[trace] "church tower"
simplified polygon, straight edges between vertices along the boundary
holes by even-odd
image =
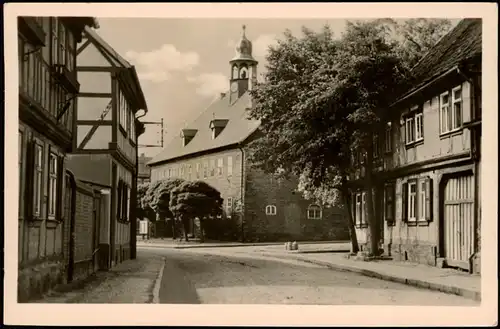
[[[252,55],[252,42],[246,38],[245,31],[246,28],[244,24],[240,41],[236,44],[236,54],[234,58],[229,61],[231,69],[230,82],[230,95],[229,100],[231,105],[248,90],[251,90],[253,85],[257,82],[257,67],[258,61],[255,60]]]

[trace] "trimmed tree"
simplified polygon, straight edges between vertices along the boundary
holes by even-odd
[[[205,218],[209,217],[213,218],[222,215],[222,210],[223,200],[220,195],[220,192],[207,183],[200,181],[193,182],[185,182],[171,191],[170,202],[170,211],[181,220],[184,230],[184,236],[186,241],[188,241],[188,232],[189,222],[197,217],[200,222],[200,238],[202,242],[204,239],[204,233],[203,222]]]
[[[172,179],[161,180],[156,186],[153,191],[152,199],[150,202],[150,206],[161,219],[171,218],[173,220],[171,221],[173,238],[176,239],[176,216],[171,212],[169,207],[171,191],[185,182],[183,179],[177,178],[170,178]]]

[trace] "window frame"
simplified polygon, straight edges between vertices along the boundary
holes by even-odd
[[[427,206],[426,201],[427,197],[426,184],[426,179],[420,179],[418,182],[418,186],[417,190],[418,198],[417,206],[418,206],[417,220],[422,222],[427,220],[426,207]]]
[[[408,210],[407,218],[408,222],[417,222],[418,216],[418,181],[413,179],[408,181],[408,194],[407,192],[408,198],[407,202],[408,206]],[[412,186],[416,187],[414,192],[412,192]]]
[[[378,134],[375,134],[373,137],[373,146],[372,154],[374,159],[377,159],[379,156],[379,138]]]
[[[387,220],[388,225],[394,225],[395,221],[395,194],[396,196],[395,189],[395,183],[393,182],[389,182],[391,183],[387,183],[384,187],[384,218],[386,222]]]
[[[199,162],[197,162],[196,165],[196,177],[198,180],[201,176],[201,171],[200,173],[201,169],[200,171],[201,167],[201,163]]]
[[[389,122],[386,127],[385,132],[385,142],[384,140],[385,146],[385,153],[389,153],[392,152],[392,124]]]
[[[420,111],[416,113],[414,118],[415,122],[415,142],[418,142],[423,140],[424,138],[424,130],[423,113],[424,112]],[[419,126],[419,122],[420,120],[420,124]]]
[[[42,142],[35,138],[34,141],[35,146],[34,147],[33,170],[33,179],[34,183],[32,199],[33,205],[33,209],[32,216],[39,219],[42,215],[42,208],[43,186],[43,180],[45,168],[44,163],[44,159],[45,147]],[[41,156],[41,159],[39,159],[39,152]]]
[[[209,171],[210,177],[214,177],[215,175],[215,167],[216,163],[215,159],[210,159],[209,164]]]
[[[460,130],[463,126],[463,90],[461,85],[460,85],[451,89],[451,106],[450,111],[451,109],[451,132]],[[455,126],[457,118],[456,114],[455,105],[456,104],[460,104],[460,123],[456,126]],[[456,91],[460,91],[460,98],[458,99],[455,98],[455,93]]]
[[[362,223],[362,193],[360,192],[358,192],[354,194],[355,200],[355,224],[359,227],[361,227]]]
[[[59,182],[58,171],[59,170],[58,165],[59,156],[56,152],[50,151],[48,159],[48,190],[47,215],[48,219],[52,219],[52,220],[56,219],[58,203],[58,190],[57,192]],[[53,168],[54,171],[52,171],[52,164],[54,165]]]
[[[451,120],[451,112],[450,114],[451,108],[451,96],[449,91],[444,91],[446,92],[441,93],[439,97],[439,107],[440,129],[440,134],[443,135],[452,132],[450,118]],[[448,102],[444,103],[443,100],[444,96],[448,96]],[[446,123],[446,129],[442,128],[444,123]],[[443,114],[443,113],[446,108],[446,114]]]
[[[232,176],[233,172],[233,158],[232,156],[228,156],[227,161],[227,176],[230,177]]]
[[[317,220],[321,220],[322,218],[322,208],[320,205],[316,204],[310,204],[307,209],[307,217],[308,219]],[[310,211],[313,210],[314,214],[314,216],[311,216]],[[315,208],[317,209],[312,209]]]
[[[276,216],[277,214],[277,209],[275,205],[271,204],[272,205],[267,205],[265,208],[265,212],[267,216]]]
[[[223,176],[223,169],[224,165],[223,162],[223,158],[218,158],[217,161],[217,173],[219,177]]]

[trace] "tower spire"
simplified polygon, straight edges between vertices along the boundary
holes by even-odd
[[[245,37],[246,37],[245,30],[246,32],[246,26],[244,23],[242,26],[242,36]]]

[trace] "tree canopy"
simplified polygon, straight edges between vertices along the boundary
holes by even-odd
[[[178,178],[171,178],[165,180],[157,181],[159,182],[156,187],[153,191],[153,196],[150,202],[151,207],[155,212],[159,214],[163,217],[170,218],[174,216],[170,210],[170,198],[172,190],[186,182],[182,179]]]
[[[401,23],[388,19],[348,22],[345,32],[337,39],[327,25],[318,33],[304,27],[301,39],[293,36],[290,31],[285,31],[283,39],[275,46],[271,46],[266,57],[268,63],[264,82],[257,84],[252,93],[255,106],[249,110],[250,117],[261,121],[260,130],[263,134],[251,144],[250,160],[258,167],[269,173],[275,173],[279,170],[302,177],[303,191],[309,191],[329,199],[337,193],[331,188],[341,188],[356,167],[351,159],[358,154],[367,154],[368,158],[363,165],[366,170],[367,189],[371,189],[371,158],[374,134],[380,131],[390,114],[389,107],[396,97],[407,89],[412,77],[409,70],[447,30],[450,25],[449,21],[420,19]],[[367,202],[370,219],[372,208],[372,193],[367,193]],[[334,177],[334,182],[325,183]],[[368,219],[371,229],[379,225],[371,225]]]
[[[190,218],[194,218],[197,217],[201,219],[208,216],[216,216],[221,215],[223,201],[218,190],[206,183],[201,181],[197,181],[193,182],[185,182],[171,190],[170,209],[174,215]]]

